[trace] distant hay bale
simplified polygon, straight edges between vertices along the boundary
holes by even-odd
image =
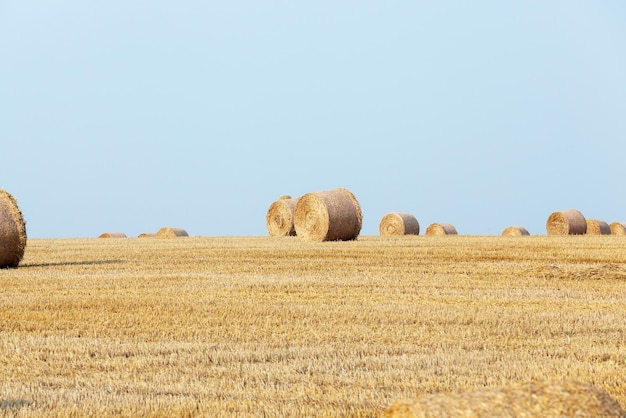
[[[458,235],[456,228],[451,224],[445,224],[433,223],[428,226],[425,235],[430,236]]]
[[[283,195],[278,198],[278,200],[288,199],[292,199],[292,196],[290,195],[285,194],[287,195]]]
[[[502,231],[501,235],[504,236],[528,236],[530,235],[529,231],[525,228],[521,226],[509,226]]]
[[[298,200],[285,195],[271,204],[266,215],[266,226],[270,236],[295,236],[296,232],[294,222],[294,215],[296,204]]]
[[[573,209],[560,210],[549,215],[546,225],[546,230],[548,235],[582,235],[586,233],[587,229],[587,223],[585,218],[580,211]]]
[[[11,194],[0,188],[0,268],[11,267],[17,267],[23,258],[27,242],[26,225],[16,200]]]
[[[342,188],[308,193],[299,198],[294,211],[294,223],[297,236],[306,241],[343,241],[357,239],[362,226],[362,214],[360,206],[356,198],[349,190]]]
[[[591,219],[587,219],[586,222],[587,226],[586,233],[588,235],[608,235],[612,232],[609,225],[606,221]]]
[[[379,235],[384,236],[418,235],[420,231],[420,225],[416,218],[412,214],[401,212],[392,212],[384,215],[379,224]]]
[[[156,233],[142,233],[138,235],[138,238],[145,238],[152,237],[156,237]]]
[[[156,232],[156,237],[161,238],[187,237],[189,236],[187,232],[184,229],[180,228],[164,227],[160,229]]]
[[[610,230],[612,235],[622,236],[626,236],[626,223],[614,222],[610,224]]]
[[[121,232],[106,232],[99,235],[98,239],[99,238],[127,238],[127,236],[125,233]]]
[[[625,417],[626,414],[619,404],[606,393],[593,386],[572,381],[564,381],[556,382],[546,381],[512,385],[507,387],[479,389],[465,392],[425,395],[414,399],[397,401],[384,412],[384,417],[442,417],[533,417],[538,418],[575,417]]]

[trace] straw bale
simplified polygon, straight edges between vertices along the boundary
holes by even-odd
[[[419,235],[420,229],[420,225],[416,218],[412,214],[401,212],[392,212],[384,215],[379,224],[379,235],[384,236],[416,235]]]
[[[156,237],[156,233],[142,233],[138,235],[138,238],[145,238],[152,237]]]
[[[187,237],[189,236],[187,232],[184,229],[180,228],[166,227],[164,227],[158,230],[155,237],[162,238]]]
[[[610,225],[610,230],[612,235],[625,236],[626,236],[626,223],[614,222],[613,221]]]
[[[529,231],[525,228],[521,226],[510,226],[506,228],[505,228],[501,234],[503,236],[528,236],[530,235]]]
[[[270,205],[266,215],[266,226],[270,236],[295,236],[296,232],[294,222],[294,215],[296,204],[298,199],[294,199],[285,197],[281,197]]]
[[[330,190],[308,193],[299,198],[294,213],[294,222],[297,235],[305,241],[338,241],[353,240],[357,238],[362,226],[362,214],[360,206],[356,198],[349,190],[342,188],[338,188]]]
[[[610,235],[611,231],[609,224],[603,220],[587,219],[586,222],[587,226],[586,233],[588,235]]]
[[[17,267],[23,258],[27,241],[26,225],[16,200],[11,194],[0,188],[0,267]]]
[[[285,199],[292,199],[292,196],[287,194],[283,195],[278,198],[278,200]]]
[[[586,233],[587,227],[587,223],[585,218],[580,211],[573,209],[567,209],[560,211],[554,212],[550,214],[546,223],[546,230],[548,235],[582,235]]]
[[[399,400],[383,412],[385,417],[443,417],[534,417],[539,418],[574,417],[626,417],[626,414],[619,404],[606,393],[591,385],[565,380],[567,381],[545,381],[517,384],[506,387],[479,389],[465,392],[425,395],[415,399]]]
[[[121,232],[106,232],[99,235],[98,239],[99,238],[127,238],[127,236],[125,233]]]
[[[445,224],[433,223],[428,226],[425,235],[430,236],[458,235],[456,228],[451,224]]]

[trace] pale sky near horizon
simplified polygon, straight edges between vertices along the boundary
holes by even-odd
[[[454,224],[460,234],[492,235],[511,225],[523,225],[533,234],[545,234],[545,221],[552,211],[576,207],[588,218],[626,222],[626,197],[623,191],[626,149],[626,3],[620,0],[438,1],[178,1],[2,0],[0,6],[0,186],[15,196],[26,220],[28,237],[91,237],[107,231],[121,231],[131,236],[169,226],[185,228],[191,236],[266,235],[265,214],[275,198],[340,187],[350,188],[360,202],[364,216],[362,235],[377,235],[380,218],[389,211],[414,213],[423,231],[433,222]]]

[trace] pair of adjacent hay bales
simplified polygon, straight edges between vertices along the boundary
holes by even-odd
[[[11,194],[0,188],[0,268],[9,268],[17,267],[23,258],[27,242],[26,225],[16,200]]]
[[[392,236],[415,235],[419,235],[420,231],[420,226],[418,221],[415,216],[409,213],[401,212],[393,212],[383,215],[379,224],[379,236]]]
[[[127,238],[127,236],[125,233],[121,232],[106,232],[99,235],[98,239],[99,238]]]
[[[567,381],[545,381],[511,385],[507,387],[479,389],[465,392],[425,395],[415,399],[401,400],[396,402],[383,413],[385,417],[489,417],[534,417],[539,418],[574,417],[626,417],[626,413],[617,402],[606,393],[591,385],[565,380]]]
[[[279,199],[271,205],[266,216],[266,226],[271,236],[287,236],[295,234],[303,240],[320,242],[325,241],[342,241],[355,240],[360,233],[362,225],[362,213],[358,201],[352,192],[343,188],[308,193],[296,199],[292,199],[288,196]]]

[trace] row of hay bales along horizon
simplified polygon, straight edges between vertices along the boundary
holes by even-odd
[[[343,187],[337,189],[308,193],[298,198],[294,198],[289,195],[283,195],[271,204],[266,215],[266,226],[270,236],[298,236],[307,241],[355,240],[360,233],[363,218],[360,205],[353,193]],[[605,221],[594,219],[586,219],[581,212],[575,209],[567,209],[551,213],[546,222],[546,231],[548,235],[615,235],[626,236],[626,223],[616,222],[609,224]],[[380,236],[420,235],[420,223],[413,214],[405,212],[389,212],[381,218],[378,229]],[[425,232],[425,236],[459,235],[456,227],[449,223],[430,223]],[[502,231],[501,236],[530,236],[529,230],[522,226],[508,226]]]
[[[189,235],[186,230],[182,228],[172,227],[164,227],[159,229],[156,233],[150,232],[142,233],[137,236],[137,238],[152,238],[150,237],[163,238],[189,237]],[[98,238],[127,238],[128,236],[123,232],[106,232],[99,235]]]

